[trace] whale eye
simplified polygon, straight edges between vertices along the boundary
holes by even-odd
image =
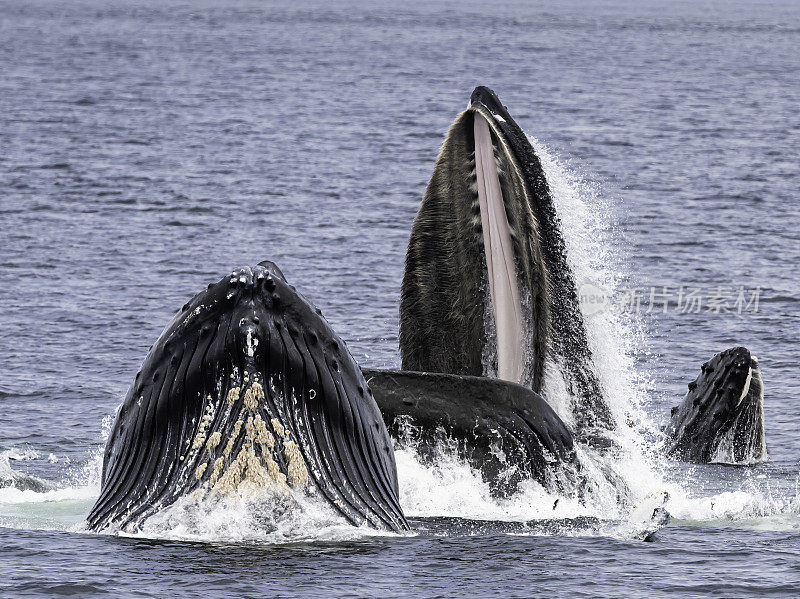
[[[253,322],[253,324],[258,325],[260,324],[260,319],[256,316],[254,316],[252,320]]]
[[[274,279],[271,277],[267,277],[264,281],[264,286],[267,291],[271,292],[275,290],[276,286]]]
[[[318,340],[318,339],[315,333],[311,331],[308,335],[308,339],[310,344],[315,346]]]

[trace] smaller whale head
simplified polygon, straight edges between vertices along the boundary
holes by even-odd
[[[767,456],[764,432],[763,387],[758,360],[745,347],[734,347],[718,354],[702,365],[701,372],[693,382],[689,383],[687,395],[681,404],[672,409],[672,416],[667,431],[670,440],[668,450],[671,455],[683,460],[702,463],[749,464],[763,461]]]

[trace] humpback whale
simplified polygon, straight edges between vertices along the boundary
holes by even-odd
[[[670,422],[667,428],[667,452],[674,457],[689,462],[749,465],[764,461],[767,457],[764,429],[763,396],[763,384],[757,359],[745,347],[735,347],[717,354],[701,366],[701,372],[694,381],[688,384],[688,392],[681,404],[673,408]]]
[[[400,306],[400,348],[404,370],[502,378],[541,393],[546,359],[551,360],[561,372],[572,400],[577,434],[592,439],[598,430],[613,430],[613,420],[597,376],[559,219],[542,166],[529,140],[491,89],[478,87],[473,91],[468,109],[458,116],[447,134],[413,225],[407,251]]]
[[[179,312],[152,347],[120,409],[105,450],[100,495],[87,518],[90,529],[136,530],[153,513],[187,495],[206,496],[268,492],[289,497],[295,492],[321,498],[353,524],[398,531],[409,528],[398,501],[398,483],[391,439],[362,373],[346,347],[314,306],[291,286],[274,263],[263,262],[256,266],[238,269],[194,297]]]
[[[573,492],[580,477],[577,444],[608,437],[615,424],[597,376],[558,217],[540,161],[530,142],[491,89],[479,86],[448,132],[412,228],[401,291],[400,347],[403,370],[362,370],[314,305],[289,284],[274,262],[235,270],[185,304],[149,351],[119,411],[105,450],[100,494],[86,519],[90,529],[136,531],[153,514],[185,497],[216,497],[268,493],[289,499],[301,495],[319,498],[352,524],[396,531],[409,529],[399,501],[397,473],[390,432],[399,440],[410,425],[423,453],[445,437],[457,440],[459,453],[484,476],[495,494],[509,494],[526,478],[560,491]],[[703,462],[753,463],[766,458],[763,428],[763,388],[757,361],[745,348],[733,348],[710,359],[671,418],[669,453],[681,459]],[[566,426],[541,394],[546,361],[552,362],[562,375],[573,401],[574,430]],[[564,464],[573,476],[559,477],[556,469]]]
[[[400,306],[400,347],[403,371],[364,371],[390,432],[397,438],[411,425],[420,453],[430,452],[444,434],[459,443],[459,452],[480,472],[496,494],[512,493],[521,479],[531,478],[546,486],[565,482],[553,475],[564,464],[579,472],[574,439],[606,445],[613,421],[597,378],[558,217],[542,167],[530,142],[491,89],[478,86],[471,95],[469,107],[457,117],[447,133],[413,225],[407,251]],[[573,400],[575,431],[567,428],[541,395],[546,358],[557,365]]]

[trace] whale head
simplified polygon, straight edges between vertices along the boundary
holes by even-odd
[[[497,377],[541,392],[546,357],[558,364],[573,402],[574,421],[582,431],[612,427],[612,418],[598,382],[559,219],[542,165],[530,141],[494,92],[485,86],[474,89],[467,109],[456,117],[446,136],[412,228],[407,252],[400,307],[400,345],[403,369],[462,375]]]
[[[286,496],[297,493],[321,498],[353,524],[400,530],[407,527],[398,499],[396,469],[391,442],[377,406],[353,357],[313,304],[291,287],[276,264],[266,262],[234,270],[186,303],[152,347],[117,416],[104,456],[101,493],[87,519],[94,531],[110,527],[134,531],[151,515],[186,495],[275,494]]]
[[[669,441],[668,452],[676,458],[693,462],[707,462],[731,464],[752,464],[765,460],[767,455],[764,431],[763,384],[757,359],[745,347],[734,347],[716,355],[702,366],[700,374],[688,385],[689,390],[682,403],[672,409],[672,417],[667,429]]]
[[[404,369],[481,376],[494,376],[535,388],[541,385],[549,322],[548,275],[540,244],[539,223],[532,208],[533,194],[514,144],[516,140],[502,126],[517,127],[492,91],[481,86],[474,91],[468,108],[456,118],[446,137],[412,230],[406,261],[406,271],[402,289],[400,343]]]

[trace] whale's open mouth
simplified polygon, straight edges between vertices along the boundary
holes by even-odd
[[[498,147],[497,137],[492,135],[491,126],[481,112],[476,110],[473,117],[474,127],[474,147],[476,188],[478,196],[491,305],[495,324],[498,378],[517,383],[521,382],[523,370],[524,342],[522,338],[524,326],[514,250],[499,173],[513,169],[511,162]]]
[[[445,140],[414,227],[408,253],[402,305],[401,342],[404,368],[458,374],[495,377],[539,389],[541,382],[548,325],[547,273],[539,241],[538,224],[532,208],[531,191],[507,132],[500,127],[514,122],[490,90],[479,87],[473,94],[469,107],[456,118]],[[419,316],[421,326],[409,324]]]
[[[563,377],[577,428],[592,436],[591,430],[613,429],[614,423],[597,375],[560,222],[542,164],[531,143],[491,89],[479,87],[473,91],[468,108],[456,117],[446,136],[412,228],[401,295],[400,316],[400,346],[403,370],[494,377],[521,384],[539,393],[543,387],[546,358]]]

